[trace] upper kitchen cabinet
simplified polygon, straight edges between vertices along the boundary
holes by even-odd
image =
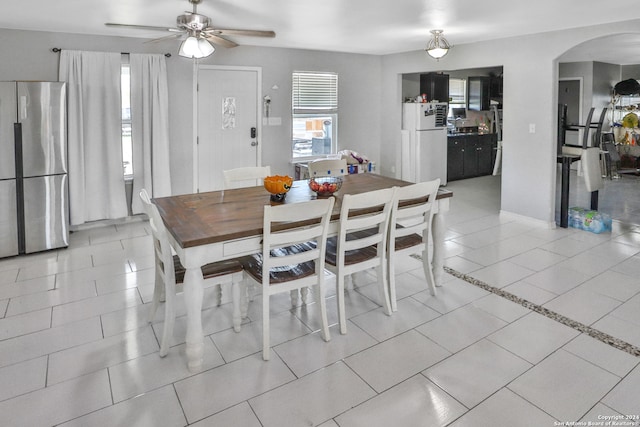
[[[477,111],[484,111],[489,110],[492,102],[502,108],[502,76],[481,76],[477,77],[468,77],[468,86],[467,109]]]
[[[420,94],[426,94],[428,102],[434,101],[445,102],[449,102],[449,75],[440,73],[428,73],[420,75]]]
[[[467,109],[477,111],[488,110],[490,103],[489,91],[490,87],[490,77],[468,77],[468,84]]]

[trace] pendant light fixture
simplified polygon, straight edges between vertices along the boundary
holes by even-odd
[[[428,55],[437,60],[443,57],[449,52],[450,46],[446,39],[442,36],[443,30],[432,30],[430,31],[433,36],[429,41],[425,49]]]

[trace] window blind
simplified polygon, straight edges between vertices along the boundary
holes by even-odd
[[[465,90],[466,82],[464,79],[450,78],[449,81],[449,91],[450,103],[455,104],[466,104]]]
[[[295,114],[302,110],[337,110],[338,106],[338,75],[333,73],[294,72],[292,86],[292,105]]]

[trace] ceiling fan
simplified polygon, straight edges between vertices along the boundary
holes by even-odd
[[[236,29],[224,29],[212,27],[211,22],[209,17],[197,13],[197,7],[203,0],[188,0],[193,6],[193,11],[177,16],[176,21],[176,27],[166,27],[128,24],[112,23],[105,23],[106,26],[130,28],[159,31],[165,31],[173,33],[173,34],[151,40],[154,42],[170,39],[183,39],[179,49],[179,55],[191,58],[202,58],[210,55],[216,50],[213,45],[217,45],[229,48],[239,46],[235,42],[225,37],[228,36],[243,36],[266,37],[275,37],[275,31]]]

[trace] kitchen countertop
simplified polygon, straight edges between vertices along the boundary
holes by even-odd
[[[447,134],[448,138],[450,136],[452,137],[470,135],[468,136],[477,135],[495,135],[495,133],[485,132],[448,132]]]

